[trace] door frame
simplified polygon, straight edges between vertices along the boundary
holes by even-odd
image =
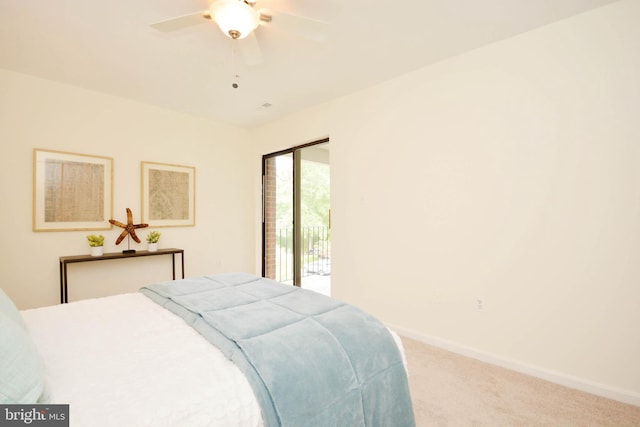
[[[261,200],[262,206],[261,235],[262,239],[261,244],[262,255],[261,260],[261,273],[262,277],[266,277],[266,259],[267,255],[266,250],[266,190],[265,185],[266,165],[267,159],[281,155],[292,154],[294,167],[293,170],[293,179],[294,183],[293,187],[293,248],[294,256],[293,258],[294,286],[301,286],[301,271],[299,267],[301,260],[301,254],[299,249],[301,246],[301,231],[297,225],[300,224],[300,176],[299,169],[301,161],[300,150],[312,146],[328,143],[331,139],[328,137],[322,139],[296,146],[290,148],[267,154],[262,156],[262,168],[261,172],[262,186],[262,195]]]

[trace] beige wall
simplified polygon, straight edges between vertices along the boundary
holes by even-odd
[[[0,199],[3,205],[0,214],[4,244],[0,245],[1,287],[23,308],[55,304],[59,302],[59,256],[89,253],[85,236],[93,232],[32,232],[32,155],[34,147],[112,157],[114,161],[114,218],[126,222],[126,207],[132,208],[135,223],[140,222],[140,161],[147,161],[196,166],[196,227],[161,228],[160,247],[177,247],[185,249],[186,275],[199,275],[225,271],[253,271],[254,219],[252,164],[249,159],[249,136],[247,131],[72,87],[6,71],[0,70]],[[136,290],[142,285],[172,277],[170,256],[149,258],[73,265],[69,267],[70,300]],[[98,231],[106,236],[106,252],[121,251],[126,241],[116,248],[115,241],[121,229]],[[134,246],[146,250],[146,243]],[[144,229],[139,235],[147,235]]]
[[[259,155],[329,135],[331,139],[333,295],[370,311],[405,333],[566,383],[640,405],[640,342],[637,331],[640,320],[640,133],[638,125],[640,74],[640,2],[623,1],[436,64],[268,125],[254,132]],[[485,311],[476,311],[476,298],[484,299]]]

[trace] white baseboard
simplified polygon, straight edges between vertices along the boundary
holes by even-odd
[[[558,372],[527,364],[519,361],[488,353],[466,346],[405,328],[387,324],[388,327],[400,335],[449,351],[508,369],[522,373],[551,382],[599,396],[640,407],[640,393],[616,388]]]

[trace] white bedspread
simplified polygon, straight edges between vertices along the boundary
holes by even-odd
[[[182,320],[141,294],[134,293],[81,301],[68,304],[22,311],[23,316],[46,365],[48,394],[47,403],[70,403],[70,424],[76,427],[111,426],[124,427],[152,426],[156,427],[199,426],[262,426],[260,409],[249,384],[237,367]]]

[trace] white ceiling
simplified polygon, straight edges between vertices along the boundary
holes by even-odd
[[[315,42],[296,35],[277,31],[275,24],[256,29],[264,60],[260,65],[245,66],[238,55],[232,62],[234,41],[224,36],[212,21],[169,33],[162,33],[150,27],[151,23],[209,8],[207,0],[121,0],[111,1],[77,0],[38,1],[30,0],[0,0],[0,67],[200,116],[224,121],[250,128],[293,112],[363,88],[443,59],[618,0],[409,0],[405,1],[321,0],[262,0],[260,6],[320,20],[329,23],[329,39],[324,42]],[[233,90],[233,61],[239,87]]]

